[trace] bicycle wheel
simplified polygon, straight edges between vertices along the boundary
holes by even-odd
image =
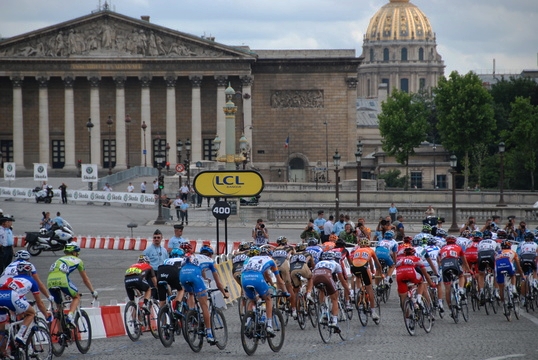
[[[325,298],[323,301],[320,299],[321,295],[321,291],[318,297],[318,306],[317,304],[318,312],[318,330],[323,342],[328,343],[330,339],[332,334],[332,330],[329,326],[330,316],[331,316],[329,307],[325,301]]]
[[[140,326],[137,314],[137,307],[135,303],[130,300],[126,305],[124,311],[124,321],[126,332],[128,336],[132,341],[136,341],[140,338],[141,332]]]
[[[185,327],[184,329],[185,333],[185,337],[189,346],[194,352],[198,352],[201,350],[203,343],[203,323],[201,317],[198,312],[199,311],[195,309],[188,311],[185,321]]]
[[[243,294],[239,299],[238,302],[238,311],[240,319],[241,321],[246,311],[246,305],[247,301]]]
[[[80,310],[80,312],[75,317],[75,323],[74,336],[76,345],[79,351],[83,354],[87,353],[90,348],[92,340],[92,330],[90,320],[88,314],[84,310]]]
[[[149,314],[146,315],[146,324],[147,324],[152,335],[155,339],[159,339],[158,326],[158,318],[159,308],[158,304],[152,301],[150,303],[150,310]]]
[[[339,331],[336,331],[342,340],[346,340],[350,337],[351,333],[351,319],[347,316],[348,311],[345,307],[345,302],[339,302],[338,323],[338,327]]]
[[[432,309],[433,308],[430,304],[430,306],[426,305],[425,310],[426,311],[422,313],[422,326],[426,333],[430,333],[434,323],[434,321]]]
[[[411,299],[407,299],[404,304],[403,311],[403,316],[405,325],[408,332],[411,336],[415,336],[415,326],[416,328],[415,313],[413,303]]]
[[[514,296],[512,299],[513,308],[514,314],[517,320],[521,319],[520,318],[520,301],[519,296]]]
[[[62,326],[63,313],[58,311],[54,311],[54,316],[53,320],[49,326],[49,330],[51,338],[52,344],[52,353],[57,357],[61,356],[63,353],[67,344],[65,334],[63,333]]]
[[[220,350],[224,350],[226,347],[228,339],[228,330],[226,320],[223,313],[220,309],[215,308],[211,313],[211,329],[214,337],[216,341],[216,345]]]
[[[486,282],[484,286],[483,292],[481,295],[481,301],[483,301],[483,306],[487,315],[491,314],[490,313],[490,307],[492,307],[493,306],[491,302],[491,290],[487,282]]]
[[[297,319],[300,329],[303,330],[306,328],[306,318],[308,315],[303,294],[300,292],[297,296],[296,307],[297,315]]]
[[[243,348],[247,355],[253,355],[257,349],[259,336],[256,331],[257,324],[256,323],[255,314],[253,311],[249,311],[243,316],[243,320],[241,323],[241,341]]]
[[[463,301],[461,301],[460,306],[461,307],[461,311],[463,318],[465,322],[468,322],[469,318],[469,310],[467,300]]]
[[[358,305],[358,315],[360,322],[363,326],[367,326],[368,322],[369,314],[370,311],[369,302],[367,298],[365,293],[361,290],[359,290]]]
[[[28,337],[27,344],[25,349],[25,353],[26,359],[49,360],[52,358],[52,343],[50,335],[48,328],[36,325],[32,329]]]
[[[510,298],[511,296],[510,291],[509,291],[507,286],[505,284],[504,293],[504,299],[503,306],[504,314],[508,321],[511,321],[511,307],[512,307]]]
[[[288,299],[280,298],[278,298],[279,302],[279,304],[278,308],[282,315],[283,316],[284,324],[286,327],[288,324],[291,310],[291,306]]]
[[[172,314],[168,305],[164,305],[159,311],[158,318],[158,332],[159,338],[164,347],[170,347],[174,341],[174,328],[173,321],[175,321],[174,317]]]
[[[450,307],[451,312],[451,316],[456,324],[459,322],[459,311],[458,296],[457,291],[452,285],[451,290],[451,309]]]
[[[285,332],[284,319],[282,313],[278,310],[274,310],[272,315],[273,329],[275,333],[275,336],[268,336],[267,341],[269,346],[273,352],[279,352],[283,346],[285,339]]]
[[[382,298],[383,302],[383,303],[387,304],[386,303],[390,297],[391,288],[391,284],[389,283],[384,285],[383,300]]]
[[[306,300],[306,304],[308,313],[308,316],[313,327],[315,328],[319,327],[318,326],[319,319],[318,306],[315,301],[310,301]]]

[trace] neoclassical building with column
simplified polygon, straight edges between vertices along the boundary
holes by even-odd
[[[313,168],[325,163],[338,150],[342,157],[342,165],[355,162],[357,70],[361,60],[353,50],[253,50],[246,46],[223,45],[211,38],[199,37],[153,24],[147,15],[136,19],[105,9],[75,19],[0,41],[0,146],[3,162],[15,162],[18,172],[32,169],[34,163],[49,163],[49,172],[75,171],[78,162],[96,164],[103,170],[121,171],[130,166],[155,166],[155,153],[168,148],[167,159],[173,166],[177,161],[176,143],[180,139],[184,144],[188,138],[192,144],[190,162],[216,161],[212,142],[219,134],[222,149],[226,149],[226,141],[238,142],[243,133],[250,145],[247,168],[258,169],[268,181],[286,181],[285,173],[297,181],[311,181]],[[228,85],[235,90],[233,101],[237,109],[235,121],[235,139],[227,139],[224,109]],[[283,146],[289,137],[288,147]]]

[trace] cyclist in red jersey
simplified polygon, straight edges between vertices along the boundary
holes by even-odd
[[[449,235],[446,239],[447,246],[446,244],[439,252],[438,261],[442,268],[442,276],[445,288],[445,299],[450,309],[451,303],[451,290],[450,292],[451,279],[448,273],[452,271],[456,273],[459,279],[459,288],[461,299],[465,300],[465,279],[460,263],[460,259],[466,272],[470,272],[469,265],[465,257],[464,251],[460,246],[456,244],[457,239],[455,236]]]
[[[426,270],[424,263],[421,258],[415,255],[416,251],[413,247],[407,247],[402,251],[402,255],[397,260],[396,265],[398,292],[400,299],[400,306],[402,306],[408,291],[407,283],[411,282],[418,285],[417,292],[418,296],[417,296],[419,303],[423,303],[422,297],[426,290],[426,284],[424,278],[431,287],[436,287]]]

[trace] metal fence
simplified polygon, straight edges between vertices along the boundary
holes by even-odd
[[[135,167],[109,175],[100,179],[97,184],[97,189],[102,189],[107,182],[112,186],[116,184],[120,183],[139,177],[147,177],[145,176],[158,177],[158,169],[151,167],[147,167],[135,166]]]

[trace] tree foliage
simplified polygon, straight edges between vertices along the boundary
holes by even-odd
[[[381,174],[380,173],[379,178],[384,180],[387,187],[392,188],[403,188],[407,182],[407,181],[406,177],[400,177],[401,171],[396,169],[394,170],[388,171],[387,173]]]
[[[382,143],[382,148],[389,156],[394,156],[397,162],[406,166],[406,178],[408,178],[408,167],[409,157],[415,153],[414,148],[419,146],[421,142],[426,139],[428,128],[427,118],[428,114],[424,102],[418,100],[416,95],[412,95],[395,89],[392,93],[381,106],[382,112],[378,115],[380,132],[383,138]]]
[[[441,142],[445,148],[451,151],[464,154],[463,162],[464,174],[464,188],[468,188],[470,164],[469,154],[477,143],[490,144],[496,126],[493,107],[492,97],[488,91],[483,87],[482,82],[478,76],[472,72],[462,75],[455,71],[450,74],[448,79],[442,77],[439,81],[438,86],[434,91],[436,108],[438,119],[437,128],[441,137]]]

